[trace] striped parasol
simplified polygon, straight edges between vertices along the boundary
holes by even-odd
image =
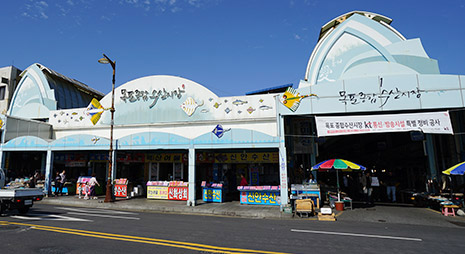
[[[360,165],[347,160],[341,159],[330,159],[325,161],[324,161],[317,164],[312,167],[312,171],[317,171],[323,172],[332,171],[336,171],[337,180],[338,200],[339,201],[340,201],[340,197],[339,190],[340,189],[339,182],[339,170],[343,171],[344,172],[349,172],[355,170],[360,170],[362,171],[366,169],[366,167]]]

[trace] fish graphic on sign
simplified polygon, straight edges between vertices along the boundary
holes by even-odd
[[[90,118],[90,119],[94,126],[100,119],[101,117],[101,115],[105,109],[104,108],[97,99],[93,98],[86,110],[86,115],[91,117]]]
[[[181,105],[181,107],[185,113],[189,116],[190,116],[195,112],[196,108],[203,105],[204,104],[203,100],[201,104],[198,104],[192,97],[188,97]]]
[[[232,102],[232,104],[237,106],[242,105],[248,103],[247,101],[243,101],[243,100],[236,99],[236,100]]]
[[[284,92],[284,93],[280,99],[281,103],[292,111],[296,111],[300,104],[301,99],[313,96],[317,97],[317,94],[301,95],[296,90],[290,87]]]
[[[221,124],[218,124],[214,129],[212,132],[219,138],[221,138],[225,132],[232,130],[230,128],[228,129],[224,129]]]

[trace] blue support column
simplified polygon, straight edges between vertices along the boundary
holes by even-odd
[[[434,147],[434,141],[432,135],[433,134],[424,134],[426,138],[425,145],[426,152],[428,159],[429,169],[427,173],[428,179],[430,179],[434,181],[438,181],[437,171],[436,164],[436,158],[435,160],[436,155]],[[433,189],[432,191],[434,192],[438,191]]]
[[[53,154],[50,148],[47,151],[46,157],[45,172],[45,180],[44,193],[45,191],[46,195],[51,196],[52,192],[51,191],[51,182],[53,178],[52,174],[53,170],[53,160],[52,156]]]
[[[4,153],[3,148],[0,148],[0,168],[4,169],[5,171],[5,166]]]
[[[284,124],[284,118],[280,115],[278,115],[278,119],[279,151],[279,161],[280,183],[280,188],[281,186],[280,194],[281,203],[280,205],[282,211],[284,207],[288,205],[289,200],[288,195],[288,184],[287,161],[287,156],[285,143]]]
[[[112,184],[116,178],[116,150],[113,150],[112,155],[112,171],[111,178]]]
[[[195,195],[196,191],[195,167],[195,149],[193,148],[189,148],[188,161],[188,198],[187,205],[190,206],[195,206],[196,204],[196,199]]]

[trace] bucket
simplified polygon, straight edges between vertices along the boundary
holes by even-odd
[[[337,211],[343,211],[344,209],[344,202],[342,201],[335,201],[335,207]]]

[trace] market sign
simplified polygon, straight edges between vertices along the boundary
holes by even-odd
[[[159,162],[163,163],[168,162],[183,162],[183,154],[181,153],[157,153],[152,154],[148,153],[150,154],[145,154],[145,161],[148,162]]]
[[[147,198],[150,199],[168,199],[168,187],[162,186],[147,186]]]
[[[171,200],[188,200],[188,187],[168,187],[168,199]]]
[[[269,205],[280,205],[279,199],[278,201],[279,196],[278,192],[266,191],[241,191],[240,198],[240,203],[243,204],[248,204]]]
[[[315,117],[318,136],[331,136],[357,134],[394,132],[420,131],[424,133],[439,134],[453,134],[449,113],[445,111],[443,112],[417,113],[411,114],[397,114],[375,115],[348,116],[326,117]]]
[[[223,201],[222,198],[223,194],[222,193],[223,190],[222,189],[212,188],[203,188],[203,201],[208,202],[217,202],[221,203]]]
[[[278,152],[260,152],[258,153],[215,153],[215,163],[278,163],[279,159],[279,155]]]

